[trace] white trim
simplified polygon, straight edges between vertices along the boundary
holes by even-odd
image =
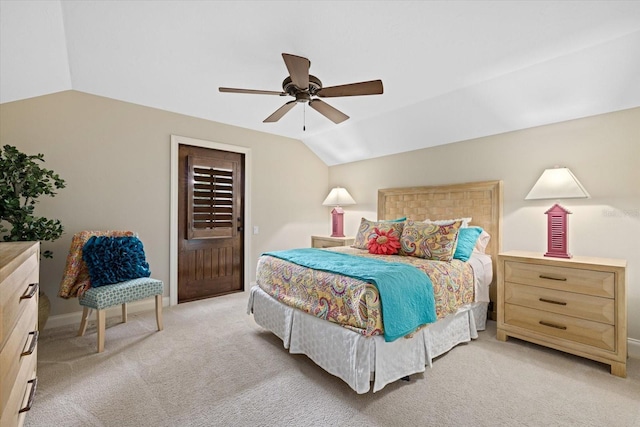
[[[170,222],[170,239],[169,290],[170,305],[177,305],[178,261],[177,247],[178,225],[178,144],[200,147],[245,154],[244,220],[244,273],[245,291],[249,289],[251,249],[251,235],[249,231],[252,227],[251,216],[251,149],[246,147],[232,145],[175,135],[171,135],[171,147]]]
[[[636,359],[640,359],[640,340],[629,338],[628,341],[628,357]]]

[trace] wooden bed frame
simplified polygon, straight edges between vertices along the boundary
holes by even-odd
[[[493,279],[490,290],[490,316],[492,320],[497,320],[496,310],[497,256],[501,249],[502,238],[501,234],[502,222],[502,181],[485,181],[458,184],[384,189],[378,190],[378,220],[386,220],[404,217],[418,221],[468,217],[472,218],[471,225],[481,226],[491,237],[486,253],[493,257]]]

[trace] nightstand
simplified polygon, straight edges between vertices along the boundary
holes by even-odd
[[[352,237],[341,237],[319,236],[311,236],[311,248],[325,248],[341,246],[352,246],[356,238]]]
[[[626,378],[627,340],[627,312],[625,287],[626,273],[626,260],[576,256],[570,259],[545,257],[539,253],[512,251],[499,254],[497,271],[498,309],[497,340],[506,341],[509,336],[535,343],[610,365],[611,374]]]

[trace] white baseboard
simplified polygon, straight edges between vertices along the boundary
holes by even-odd
[[[628,355],[631,359],[632,358],[640,359],[640,340],[629,338],[628,341]]]
[[[79,309],[77,312],[63,314],[61,315],[50,316],[46,324],[44,330],[63,326],[76,325],[79,327],[82,315],[82,306],[78,305]],[[155,298],[151,298],[133,302],[127,304],[127,313],[132,314],[148,311],[155,310]],[[108,308],[106,315],[108,317],[122,316],[121,304]],[[163,307],[169,306],[169,297],[163,297]],[[88,320],[95,320],[95,316],[93,316]]]

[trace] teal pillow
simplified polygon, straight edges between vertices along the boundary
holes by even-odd
[[[460,228],[457,240],[457,244],[455,252],[453,258],[458,259],[463,261],[467,261],[470,257],[475,246],[477,240],[483,230],[481,227],[475,227],[471,226],[473,227]]]
[[[403,218],[399,218],[391,220],[382,220],[382,222],[404,222],[407,218],[405,217],[401,217]]]
[[[93,236],[83,245],[82,256],[88,268],[91,286],[96,287],[125,281],[143,277],[150,277],[151,273],[146,259],[142,242],[137,237],[131,236],[118,237],[100,236]]]

